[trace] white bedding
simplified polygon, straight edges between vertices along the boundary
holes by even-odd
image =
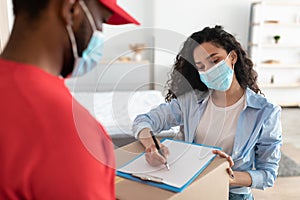
[[[74,98],[82,104],[106,129],[111,136],[112,137],[127,137],[133,135],[131,129],[132,123],[136,116],[143,113],[147,112],[151,109],[164,102],[164,98],[160,91],[150,90],[144,91],[131,91],[99,92],[93,93],[87,92],[73,93]],[[175,136],[179,129],[177,126],[167,131],[160,133],[164,136]]]

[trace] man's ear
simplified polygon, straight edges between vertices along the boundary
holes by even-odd
[[[76,4],[78,4],[78,0],[60,0],[62,1],[61,6],[61,11],[62,17],[63,19],[65,24],[67,25],[71,25],[71,26],[73,25],[73,21],[75,10]]]

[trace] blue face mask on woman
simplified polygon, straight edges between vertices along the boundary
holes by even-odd
[[[204,72],[199,72],[201,81],[205,84],[208,88],[220,91],[225,91],[229,89],[231,85],[233,77],[233,74],[234,72],[226,62],[227,59],[230,54],[231,53],[229,53],[226,58],[215,65],[208,70]]]
[[[103,55],[104,37],[103,33],[97,30],[96,27],[95,22],[93,18],[84,1],[80,0],[79,3],[81,6],[93,30],[93,34],[89,42],[87,47],[83,52],[81,57],[78,56],[77,46],[76,43],[74,33],[69,25],[67,28],[70,38],[72,44],[72,48],[75,60],[74,67],[72,74],[72,78],[73,77],[81,76],[87,73],[96,67]]]

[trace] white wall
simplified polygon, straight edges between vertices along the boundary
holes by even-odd
[[[11,31],[13,25],[14,19],[13,11],[12,0],[6,0],[7,2],[8,16],[9,30]]]
[[[169,29],[178,32],[187,36],[196,31],[200,30],[206,26],[213,26],[217,24],[223,25],[225,29],[232,33],[236,35],[238,40],[244,45],[246,45],[247,38],[248,34],[248,27],[249,21],[250,7],[251,1],[239,0],[214,0],[206,1],[184,0],[186,1],[178,0],[154,0],[155,5],[154,8],[154,23],[155,27]]]
[[[0,52],[2,51],[7,41],[12,25],[13,20],[12,13],[12,7],[11,0],[5,1],[7,0],[1,0],[0,3],[0,26],[1,24],[0,31]]]
[[[165,42],[173,43],[173,53],[166,54],[165,52],[155,51],[155,63],[165,67],[155,67],[155,73],[156,81],[160,83],[165,83],[167,79],[167,75],[170,70],[170,68],[174,61],[175,55],[179,50],[184,40],[194,32],[202,30],[205,26],[213,26],[217,24],[224,26],[224,29],[235,35],[238,40],[247,49],[248,29],[250,14],[250,9],[251,1],[231,0],[212,0],[208,1],[194,0],[184,0],[186,1],[178,0],[153,0],[154,4],[154,27],[170,30],[174,32],[176,40],[171,37],[160,38],[156,35],[158,39],[158,43]]]
[[[104,56],[102,61],[110,61],[115,59],[120,56],[124,55],[131,56],[128,45],[135,43],[145,43],[149,46],[155,45],[160,47],[160,49],[156,48],[154,56],[155,58],[155,80],[159,85],[164,84],[167,79],[167,73],[174,61],[175,56],[185,38],[195,31],[199,31],[206,26],[212,26],[216,24],[223,25],[225,29],[235,35],[242,45],[246,48],[248,36],[250,8],[251,1],[243,0],[212,0],[208,1],[196,0],[118,0],[118,4],[123,7],[137,19],[141,22],[142,26],[130,25],[113,26],[107,25],[104,26],[104,32],[106,39]],[[153,52],[147,50],[143,56],[149,60],[153,59]],[[8,0],[9,9],[11,9],[11,0]],[[12,22],[12,17],[10,17],[10,25]]]
[[[105,24],[103,27],[103,31],[106,40],[105,45],[105,49],[104,56],[102,61],[110,61],[115,58],[121,56],[132,56],[126,54],[129,50],[129,44],[141,43],[145,43],[150,46],[153,42],[152,33],[149,29],[147,30],[140,30],[148,27],[153,27],[153,4],[152,0],[119,0],[117,3],[141,23],[141,26],[131,24],[114,26]],[[146,51],[145,56],[146,59],[150,59],[150,53]]]

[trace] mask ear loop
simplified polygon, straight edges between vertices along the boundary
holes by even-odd
[[[231,50],[226,57],[225,60],[226,61],[227,60],[231,53]]]
[[[230,55],[232,51],[231,50],[227,56],[224,61],[226,61]],[[232,64],[233,69],[234,71],[235,64],[236,63]]]
[[[93,31],[97,30],[96,29],[96,25],[95,21],[92,16],[89,10],[84,1],[80,0],[79,0],[79,4],[80,4],[84,12],[87,17]]]
[[[68,24],[66,27],[67,31],[69,35],[69,38],[71,42],[72,52],[73,50],[73,55],[75,60],[79,57],[78,53],[77,46],[74,33],[71,27],[72,26]]]

